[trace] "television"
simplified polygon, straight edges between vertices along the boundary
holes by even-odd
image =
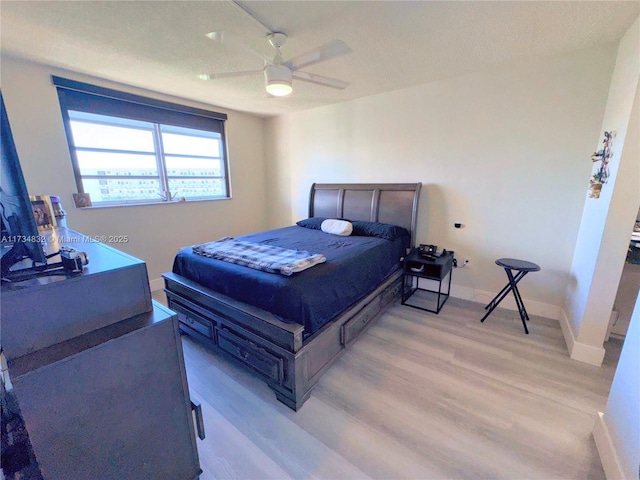
[[[39,233],[16,150],[3,98],[0,90],[0,102],[1,116],[0,131],[1,139],[0,202],[0,211],[2,223],[1,267],[1,273],[3,280],[10,274],[11,268],[19,262],[29,258],[32,262],[31,268],[47,265],[47,258],[41,241],[42,235]]]

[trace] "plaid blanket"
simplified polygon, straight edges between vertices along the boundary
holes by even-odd
[[[194,253],[216,259],[271,273],[278,273],[288,276],[325,262],[326,258],[320,254],[311,254],[305,251],[292,250],[275,246],[236,240],[232,237],[225,237],[215,241],[193,246]]]

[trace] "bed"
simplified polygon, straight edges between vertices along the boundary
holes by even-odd
[[[196,255],[191,247],[183,248],[176,256],[172,272],[163,274],[169,307],[177,313],[182,332],[213,348],[221,350],[248,367],[274,390],[277,399],[296,411],[309,398],[312,387],[348,346],[399,296],[401,285],[400,257],[415,244],[417,209],[421,183],[409,184],[313,184],[310,192],[309,219],[301,224],[239,237],[243,240],[296,249],[300,246],[326,256],[326,262],[290,276],[258,271],[250,268]],[[351,236],[330,235],[319,230],[319,221],[324,218],[344,218],[363,225],[392,224],[406,230],[407,235],[382,235],[365,233]]]

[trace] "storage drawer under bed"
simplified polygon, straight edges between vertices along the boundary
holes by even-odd
[[[178,319],[181,324],[214,341],[214,322],[208,319],[181,303],[169,298],[169,308],[177,313]]]
[[[284,378],[284,360],[274,355],[265,349],[255,343],[243,338],[226,328],[217,326],[215,328],[217,335],[217,341],[218,347],[254,369],[269,379],[281,385]]]
[[[341,342],[343,346],[345,346],[357,337],[361,330],[363,330],[370,320],[374,318],[380,312],[380,300],[377,298],[362,309],[351,319],[341,327]]]
[[[396,300],[400,300],[400,292],[402,287],[402,283],[401,279],[399,279],[388,287],[380,296],[380,305],[383,309],[388,305]]]

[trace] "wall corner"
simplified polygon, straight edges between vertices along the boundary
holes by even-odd
[[[566,345],[571,359],[592,365],[600,367],[604,359],[605,354],[605,350],[603,346],[597,347],[577,341],[572,326],[564,307],[561,312],[559,321]]]
[[[604,413],[598,411],[598,416],[592,433],[594,438],[599,456],[607,479],[627,480],[623,470],[608,428],[605,418]]]

